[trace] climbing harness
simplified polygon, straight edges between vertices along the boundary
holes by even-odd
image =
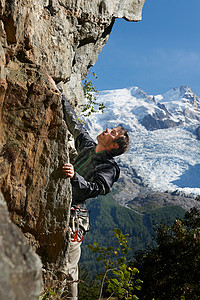
[[[87,231],[89,231],[89,211],[86,209],[82,209],[78,206],[73,206],[71,209],[70,221],[69,228],[70,226],[71,236],[71,241],[74,242],[81,242],[83,239]]]

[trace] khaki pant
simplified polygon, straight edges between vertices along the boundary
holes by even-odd
[[[67,278],[66,281],[67,289],[68,289],[66,293],[63,295],[65,295],[65,299],[72,300],[77,300],[78,298],[78,263],[80,259],[81,253],[81,246],[82,242],[81,242],[85,234],[89,229],[89,214],[87,210],[85,210],[75,209],[74,206],[71,210],[70,222],[69,227],[70,231],[69,232],[69,238],[71,239],[69,243],[67,257],[65,264],[64,272]]]
[[[75,241],[76,242],[71,242],[69,243],[69,247],[68,258],[65,265],[66,265],[64,272],[67,276],[67,279],[66,284],[68,288],[68,291],[65,299],[73,300],[77,300],[78,298],[78,263],[80,259],[81,253],[81,243],[83,242],[79,242]]]

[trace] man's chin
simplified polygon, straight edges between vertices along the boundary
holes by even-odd
[[[97,142],[100,138],[101,140],[102,135],[102,133],[97,136]]]

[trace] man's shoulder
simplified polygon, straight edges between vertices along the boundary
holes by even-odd
[[[76,149],[79,149],[77,150],[81,151],[85,148],[92,148],[96,146],[96,144],[94,140],[92,139],[87,130],[83,127],[76,139],[75,141],[75,145]]]
[[[119,177],[120,173],[120,169],[119,166],[113,157],[109,155],[103,155],[99,160],[98,166],[99,164],[98,168],[102,170],[107,170],[107,172],[115,174],[115,181],[117,181]]]

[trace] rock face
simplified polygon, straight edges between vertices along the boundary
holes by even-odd
[[[0,270],[1,268],[0,277],[0,299],[4,299],[11,300],[15,299],[26,300],[34,300],[38,299],[41,291],[42,285],[42,280],[41,263],[39,258],[32,249],[27,243],[25,238],[18,228],[10,221],[7,209],[6,204],[3,198],[2,193],[0,193],[0,224],[1,222],[0,231]]]
[[[130,168],[129,174],[124,172],[125,168],[122,166],[120,166],[122,173],[119,181],[115,185],[115,191],[113,194],[113,198],[121,205],[130,208],[139,213],[149,211],[156,208],[170,205],[175,206],[179,206],[186,210],[189,210],[194,207],[200,208],[200,204],[195,198],[192,194],[186,194],[183,192],[177,190],[172,192],[173,191],[164,191],[166,192],[152,190],[151,188],[145,185],[142,178],[136,174],[137,172]]]
[[[181,121],[177,122],[174,121],[167,117],[168,114],[170,116],[169,112],[167,115],[166,110],[163,111],[165,111],[165,115],[162,111],[157,112],[156,114],[154,113],[151,115],[149,114],[143,118],[142,123],[142,124],[146,129],[152,131],[150,130],[164,129],[181,125],[182,123]]]
[[[68,155],[66,133],[66,129],[62,121],[62,116],[60,108],[60,100],[57,95],[49,94],[46,88],[42,87],[45,78],[37,79],[37,84],[33,84],[29,87],[24,86],[24,82],[18,76],[27,76],[27,72],[31,71],[32,77],[36,72],[25,65],[21,71],[17,68],[15,78],[12,72],[15,74],[14,65],[12,69],[10,64],[9,73],[9,77],[7,77],[7,87],[2,108],[2,124],[4,137],[1,141],[1,189],[7,202],[11,218],[16,224],[20,225],[25,234],[27,234],[31,244],[33,245],[37,253],[41,256],[43,264],[49,269],[59,268],[60,264],[59,260],[63,255],[66,236],[65,231],[67,224],[70,199],[71,193],[68,179],[64,178],[61,167],[68,159]]]
[[[73,0],[12,0],[8,1],[0,0],[0,142],[0,187],[8,205],[11,218],[16,224],[20,225],[31,244],[40,256],[43,264],[47,271],[45,279],[56,277],[56,271],[62,270],[62,264],[66,243],[66,235],[71,197],[71,189],[69,180],[64,177],[60,167],[69,160],[68,131],[63,119],[60,101],[60,97],[50,90],[46,74],[50,74],[61,87],[71,103],[75,106],[83,101],[83,95],[82,82],[91,66],[96,62],[98,55],[107,41],[116,17],[132,21],[140,20],[144,0],[95,0],[91,1],[81,0],[77,1]]]

